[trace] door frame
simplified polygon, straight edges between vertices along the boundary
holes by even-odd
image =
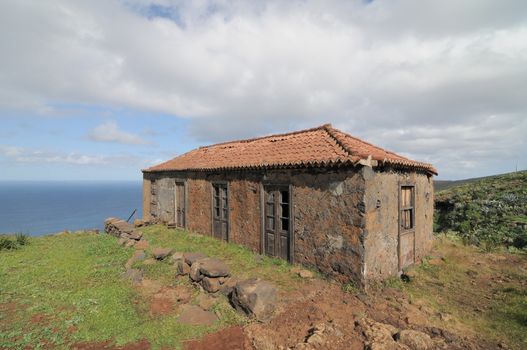
[[[226,186],[227,196],[227,223],[226,242],[230,242],[231,221],[230,216],[231,212],[230,207],[230,188],[229,181],[222,180],[220,181],[211,181],[210,192],[211,216],[211,236],[214,237],[214,185]],[[221,195],[220,200],[221,202]]]
[[[182,178],[175,178],[174,185],[174,222],[176,226],[180,228],[187,229],[188,225],[188,191],[187,180]],[[183,186],[183,192],[184,200],[183,198],[184,206],[184,214],[183,221],[184,219],[184,224],[183,226],[179,226],[177,220],[177,184],[182,182]]]
[[[416,244],[415,242],[416,238],[416,220],[415,222],[417,187],[414,181],[410,181],[405,180],[403,181],[399,181],[398,186],[398,196],[397,194],[398,202],[398,223],[397,221],[398,229],[397,245],[398,265],[398,271],[402,271],[403,268],[401,252],[401,236],[412,235],[413,237],[413,260],[412,264],[415,264],[416,260],[416,250],[415,252]],[[401,214],[402,188],[404,187],[413,187],[412,199],[413,210],[411,219],[413,224],[412,228],[407,230],[403,230],[401,226],[402,222],[402,218]]]
[[[266,232],[265,225],[265,191],[267,186],[268,187],[287,188],[289,195],[289,222],[288,233],[289,231],[288,240],[289,249],[288,256],[288,262],[292,264],[294,263],[294,241],[295,243],[294,234],[294,209],[295,205],[293,202],[293,184],[278,183],[265,181],[260,183],[260,252],[261,255],[266,255],[265,248],[265,236]]]

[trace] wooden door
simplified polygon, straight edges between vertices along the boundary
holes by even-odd
[[[181,228],[185,228],[185,214],[186,210],[185,191],[185,186],[184,182],[177,181],[175,185],[175,222],[176,226]]]
[[[213,236],[219,239],[228,241],[229,221],[229,210],[228,191],[227,184],[217,183],[213,185]]]
[[[401,270],[410,265],[415,264],[415,209],[414,205],[415,201],[415,187],[413,186],[406,185],[400,187],[399,236],[399,269]]]
[[[266,186],[264,197],[265,206],[264,211],[264,227],[265,225],[264,241],[265,253],[270,256],[282,258],[289,261],[290,251],[290,201],[289,188],[285,187],[276,187]]]

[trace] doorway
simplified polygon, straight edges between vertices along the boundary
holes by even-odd
[[[266,255],[274,257],[278,257],[290,261],[291,247],[291,199],[289,186],[264,186],[264,250]]]
[[[415,186],[411,185],[401,185],[399,193],[399,237],[398,244],[399,266],[399,271],[415,263]]]
[[[186,204],[185,185],[185,181],[176,181],[175,186],[175,194],[174,192],[175,198],[175,221],[176,227],[182,228],[186,228]]]

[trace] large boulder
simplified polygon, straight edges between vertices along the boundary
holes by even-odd
[[[222,261],[218,259],[212,258],[205,258],[199,260],[200,264],[200,271],[203,275],[214,278],[219,277],[226,277],[230,275],[230,271],[227,265]]]
[[[260,321],[267,321],[272,315],[276,306],[276,289],[271,283],[258,279],[250,279],[238,282],[232,291],[230,299],[233,306],[238,311],[255,318]]]

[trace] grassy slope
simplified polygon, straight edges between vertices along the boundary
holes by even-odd
[[[432,309],[435,315],[447,315],[443,320],[438,316],[432,321],[439,327],[445,327],[445,319],[448,327],[458,334],[470,334],[475,337],[483,337],[487,340],[501,341],[516,349],[527,349],[527,255],[523,252],[511,254],[506,251],[487,253],[473,246],[464,246],[456,236],[447,237],[442,235],[437,238],[433,252],[434,256],[427,258],[423,263],[410,270],[416,275],[410,283],[397,284],[410,295],[416,304],[423,305]]]
[[[473,183],[486,179],[490,179],[501,176],[506,176],[519,172],[513,172],[509,173],[503,173],[505,174],[487,176],[474,178],[470,178],[459,180],[434,180],[434,188],[436,192],[443,191],[450,189],[450,188]],[[521,172],[523,171],[518,171]]]
[[[518,172],[483,178],[477,181],[463,184],[437,193],[436,198],[436,210],[435,217],[437,230],[444,231],[451,230],[455,231],[469,243],[480,244],[487,244],[491,246],[498,244],[510,244],[519,236],[527,236],[527,231],[516,224],[520,222],[527,223],[527,171]]]
[[[15,251],[0,251],[0,348],[23,348],[26,344],[38,347],[50,343],[62,348],[68,348],[75,342],[111,340],[123,344],[143,339],[150,341],[156,349],[162,346],[180,347],[182,340],[193,338],[227,325],[243,323],[247,321],[235,313],[224,298],[220,298],[214,309],[221,315],[220,320],[212,327],[183,325],[179,323],[177,313],[153,317],[148,314],[148,300],[129,283],[120,277],[124,270],[124,264],[134,251],[120,247],[115,238],[105,235],[71,234],[67,235],[32,238],[29,245]],[[244,247],[222,243],[210,237],[198,236],[154,226],[145,229],[145,235],[152,246],[174,247],[179,251],[200,251],[225,259],[232,269],[235,276],[260,276],[275,283],[281,288],[293,288],[302,281],[289,272],[288,264],[282,261],[266,258],[259,259]],[[168,286],[189,283],[186,279],[175,280],[173,266],[165,262],[145,267],[146,278],[155,279]]]
[[[178,312],[154,317],[148,313],[149,299],[121,277],[125,263],[134,251],[118,246],[115,238],[106,235],[72,234],[31,239],[30,245],[15,251],[0,251],[0,348],[22,348],[27,345],[37,347],[50,343],[66,349],[76,342],[112,340],[121,345],[146,338],[156,348],[163,346],[180,347],[183,340],[197,337],[227,325],[247,323],[246,319],[237,315],[222,296],[214,307],[221,316],[219,321],[211,327],[186,326],[178,323]],[[404,284],[397,280],[389,281],[409,294],[416,305],[423,305],[433,310],[431,318],[442,329],[447,325],[454,333],[481,336],[497,341],[501,340],[517,349],[527,349],[527,257],[525,253],[510,254],[506,252],[485,253],[476,247],[464,246],[456,238],[439,236],[431,258],[414,268],[416,276],[410,283]],[[261,277],[274,282],[282,291],[301,288],[306,282],[290,272],[290,265],[283,261],[256,256],[243,247],[218,241],[212,238],[167,229],[159,225],[143,229],[152,247],[159,246],[175,247],[178,251],[198,251],[224,259],[237,277]],[[147,278],[158,281],[167,287],[188,283],[188,278],[174,279],[174,266],[164,262],[145,266]],[[438,314],[449,315],[442,320]]]

